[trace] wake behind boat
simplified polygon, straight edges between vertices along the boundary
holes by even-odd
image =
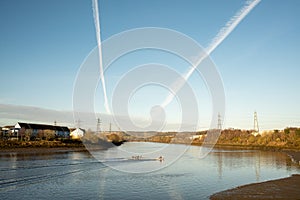
[[[162,162],[164,160],[163,156],[159,156],[158,158],[145,158],[142,156],[133,156],[132,155],[131,160],[142,161],[152,161],[157,160]]]
[[[160,162],[164,161],[164,158],[161,156],[160,156],[157,158],[149,158],[141,156],[133,156],[130,158],[110,158],[102,160],[100,161],[103,162],[128,162],[135,161],[133,162],[140,161],[160,161]]]

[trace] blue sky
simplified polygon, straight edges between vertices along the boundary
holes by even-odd
[[[88,0],[31,0],[21,1],[0,0],[0,75],[0,103],[3,107],[8,104],[19,106],[36,107],[64,112],[72,110],[72,98],[73,86],[77,72],[84,59],[96,45],[96,39],[92,8],[92,2]],[[211,56],[222,77],[226,96],[226,110],[225,127],[246,128],[252,128],[253,120],[253,112],[257,110],[260,125],[262,129],[283,128],[287,126],[300,126],[300,98],[299,89],[300,59],[298,55],[300,51],[300,27],[298,19],[300,18],[300,2],[296,0],[263,0],[214,51]],[[197,41],[201,46],[206,47],[225,24],[244,5],[245,1],[239,0],[224,1],[210,0],[190,0],[186,1],[172,0],[121,0],[100,0],[99,4],[102,40],[105,40],[113,35],[133,28],[150,27],[160,27],[172,29],[183,33]],[[0,111],[1,117],[0,125],[13,124],[17,120],[27,120],[17,115],[12,116]],[[107,74],[108,78],[122,72],[115,70]]]

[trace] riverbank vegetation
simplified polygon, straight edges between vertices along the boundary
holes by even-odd
[[[252,130],[228,129],[222,130],[217,142],[216,145],[223,146],[239,146],[254,147],[272,149],[293,149],[300,150],[300,128],[290,128],[292,127],[282,130],[278,130],[266,131],[259,133],[255,132]],[[173,132],[158,133],[154,135],[144,138],[130,138],[135,141],[155,142],[168,143],[193,144],[194,145],[202,145],[205,140],[207,136],[208,131],[201,131],[196,133],[188,132],[179,133]]]
[[[123,135],[120,131],[119,135],[115,133],[103,134],[105,133],[97,134],[91,130],[87,130],[83,137],[76,139],[72,139],[71,137],[67,138],[62,138],[56,137],[51,133],[52,137],[48,137],[50,132],[45,131],[41,134],[37,135],[37,137],[23,137],[15,138],[17,137],[12,138],[8,137],[0,137],[0,149],[19,148],[40,148],[38,147],[47,148],[58,148],[62,147],[79,148],[84,148],[86,144],[91,144],[101,146],[105,146],[105,147],[114,145],[118,146],[125,142],[123,139]]]
[[[23,138],[23,140],[0,140],[0,148],[36,147],[84,147],[83,143],[99,143],[99,140],[109,142],[115,144],[121,144],[125,141],[155,142],[166,143],[174,143],[185,144],[202,145],[207,135],[207,131],[193,132],[179,132],[181,133],[173,132],[145,132],[141,133],[135,132],[132,136],[122,132],[96,134],[89,129],[81,139],[66,139],[49,137],[33,138]],[[283,149],[291,149],[300,150],[300,128],[290,128],[292,127],[279,130],[266,131],[259,133],[259,134],[251,130],[229,129],[222,130],[216,145],[223,146],[240,146],[264,148]]]
[[[227,129],[222,131],[217,143],[219,145],[231,145],[233,146],[238,145],[245,146],[266,147],[284,149],[300,149],[300,128],[286,128],[282,130],[265,131],[259,134],[256,133],[250,130],[231,129]],[[203,138],[192,141],[196,144],[200,144],[203,142]]]

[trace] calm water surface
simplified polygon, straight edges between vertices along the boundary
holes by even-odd
[[[215,149],[203,159],[198,159],[199,151],[199,147],[191,146],[177,161],[170,165],[154,172],[148,173],[128,173],[119,171],[107,166],[106,162],[112,162],[116,166],[125,166],[129,169],[133,163],[123,158],[111,158],[101,163],[88,153],[82,152],[73,152],[58,154],[43,155],[39,154],[28,156],[12,154],[9,156],[0,156],[0,199],[95,199],[207,199],[212,194],[216,192],[249,183],[258,182],[290,176],[291,174],[300,173],[299,167],[291,162],[287,156],[283,153],[277,152],[270,152],[255,150],[243,150]],[[165,144],[149,143],[126,143],[124,147],[133,148],[143,148],[157,149],[161,148]],[[157,161],[143,161],[142,167],[148,164],[153,166],[165,165]],[[171,145],[171,148],[174,152],[186,147],[182,145]],[[106,151],[111,152],[116,150],[113,148]],[[166,163],[169,157],[165,156]]]

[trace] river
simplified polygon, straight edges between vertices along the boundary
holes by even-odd
[[[256,150],[222,149],[213,149],[205,158],[199,158],[199,147],[172,144],[168,146],[168,153],[163,155],[165,160],[161,162],[152,158],[148,151],[154,152],[159,154],[166,144],[152,143],[126,143],[120,147],[115,147],[105,151],[93,152],[92,155],[86,152],[74,152],[47,154],[40,153],[28,155],[12,154],[0,156],[0,199],[79,199],[208,199],[211,194],[220,191],[241,185],[285,177],[300,172],[300,167],[291,162],[285,153]],[[131,149],[137,149],[143,156],[141,160],[133,160],[118,153],[120,148],[130,154],[136,154]]]

